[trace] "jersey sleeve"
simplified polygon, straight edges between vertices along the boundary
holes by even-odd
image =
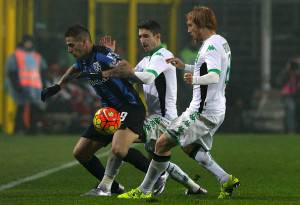
[[[156,76],[155,77],[155,78],[157,77],[163,72],[169,68],[169,66],[166,61],[164,57],[162,55],[154,54],[154,56],[152,56],[149,64],[147,68],[144,68],[144,71],[151,73]]]
[[[222,73],[221,72],[221,51],[217,50],[218,49],[215,45],[211,44],[210,44],[207,49],[204,55],[204,61],[206,62],[207,66],[208,73],[209,72],[214,72],[218,74]]]
[[[142,64],[143,60],[141,60],[135,67],[135,69],[134,67],[135,72],[143,72],[143,69]]]

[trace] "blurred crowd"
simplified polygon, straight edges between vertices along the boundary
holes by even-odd
[[[63,132],[77,132],[82,130],[88,123],[93,114],[100,105],[100,101],[93,91],[86,82],[72,83],[67,84],[62,91],[51,99],[47,103],[43,103],[40,99],[40,94],[43,87],[47,87],[54,84],[65,71],[68,68],[58,63],[52,63],[48,65],[42,55],[36,50],[34,38],[28,35],[24,35],[21,41],[18,45],[14,53],[7,59],[6,66],[6,86],[9,93],[13,98],[16,105],[15,122],[14,120],[15,133],[20,134],[34,134],[42,132],[52,133]]]

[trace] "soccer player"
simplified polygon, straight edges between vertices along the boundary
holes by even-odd
[[[225,114],[225,89],[229,79],[231,51],[226,39],[216,33],[216,18],[212,10],[206,7],[194,7],[187,15],[187,24],[188,30],[194,41],[201,41],[202,45],[195,60],[195,65],[184,65],[182,61],[176,58],[172,58],[167,61],[179,68],[185,68],[189,70],[193,70],[193,74],[189,73],[185,75],[185,81],[189,84],[193,84],[193,97],[190,105],[184,113],[174,121],[170,125],[167,130],[156,142],[155,154],[145,177],[143,181],[139,187],[128,192],[118,196],[118,198],[149,198],[153,196],[151,192],[153,183],[168,166],[171,154],[171,149],[179,143],[187,153],[201,165],[216,176],[221,185],[221,191],[218,197],[220,199],[228,198],[231,196],[233,189],[239,185],[239,180],[226,172],[214,161],[209,152],[212,148],[213,136],[224,120]]]
[[[164,132],[166,127],[171,123],[169,122],[177,117],[176,99],[177,101],[177,83],[176,70],[174,66],[166,62],[167,59],[174,57],[172,53],[161,45],[160,25],[156,21],[150,20],[146,20],[139,23],[138,27],[139,31],[139,36],[140,42],[146,53],[146,56],[138,63],[134,69],[125,61],[120,62],[115,69],[107,70],[102,72],[103,77],[115,77],[128,78],[142,84],[148,110],[147,116],[144,125],[144,134],[146,135],[147,141],[145,145],[147,151],[153,154],[154,150],[153,142]],[[176,165],[170,162],[166,170],[172,178],[188,188],[187,194],[205,194],[207,191],[194,182],[191,178]],[[113,178],[116,176],[109,175],[104,177],[99,186],[102,190],[107,190],[109,186],[109,182],[106,178]],[[108,46],[115,44],[108,41]],[[105,174],[109,174],[109,170]]]
[[[65,33],[65,40],[68,52],[72,54],[77,60],[75,64],[70,67],[56,84],[43,90],[41,94],[42,101],[46,100],[60,91],[62,85],[73,77],[82,78],[86,78],[101,99],[102,106],[113,107],[121,113],[121,126],[113,135],[105,136],[96,131],[92,123],[82,135],[75,146],[73,152],[75,157],[83,167],[100,181],[103,177],[105,169],[99,160],[95,155],[96,151],[112,142],[112,152],[108,160],[108,166],[115,155],[121,159],[132,164],[141,171],[146,172],[151,161],[136,149],[129,148],[132,143],[141,140],[139,136],[141,136],[143,126],[143,122],[145,118],[145,109],[143,104],[133,87],[126,79],[112,78],[103,78],[101,74],[103,70],[112,69],[120,59],[119,56],[106,47],[93,45],[89,31],[84,27],[80,25],[73,25]],[[114,181],[111,188],[111,193],[118,193],[123,192],[124,188]],[[97,188],[92,190],[87,194],[96,195],[100,194]]]

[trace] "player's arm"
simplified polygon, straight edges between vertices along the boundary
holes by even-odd
[[[115,69],[112,69],[107,71],[103,71],[102,75],[104,76],[102,77],[111,77],[130,78],[130,81],[131,80],[141,84],[151,84],[155,79],[158,76],[165,70],[169,68],[169,65],[168,65],[163,57],[159,55],[154,55],[151,60],[147,68],[142,68],[142,70],[134,70],[129,64],[127,61],[122,61],[117,65]]]
[[[60,86],[61,86],[65,83],[72,79],[79,77],[80,77],[80,71],[77,69],[76,68],[74,63],[72,66],[70,66],[60,79],[57,84]]]
[[[202,76],[193,76],[192,73],[187,73],[184,75],[184,79],[187,84],[204,85],[214,84],[219,82],[219,78],[220,78],[218,73],[214,72],[209,72],[209,73]]]
[[[175,58],[170,58],[166,60],[167,63],[171,63],[174,66],[179,69],[183,69],[188,72],[193,72],[194,68],[194,65],[186,64],[183,63],[181,59],[174,57]]]
[[[192,74],[190,73],[185,74],[184,79],[188,84],[206,85],[215,84],[219,82],[221,70],[221,56],[220,52],[215,49],[213,50],[208,50],[204,55],[204,60],[207,66],[208,73],[204,75],[200,76],[192,76]]]
[[[72,78],[77,77],[79,73],[78,69],[75,68],[75,65],[70,66],[60,79],[57,83],[50,87],[43,89],[41,93],[41,100],[43,101],[47,101],[45,100],[51,97],[57,93],[61,90],[61,86]]]
[[[109,77],[126,78],[130,79],[132,81],[143,84],[147,84],[153,82],[156,76],[151,73],[147,72],[141,72],[135,71],[135,69],[125,60],[123,60],[119,62],[115,68],[109,70],[103,71],[102,72],[102,77],[105,78]]]

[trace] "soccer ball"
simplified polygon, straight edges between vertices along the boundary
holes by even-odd
[[[107,107],[103,107],[96,112],[93,119],[93,123],[95,130],[102,134],[106,135],[110,135],[114,134],[116,130],[120,127],[121,123],[120,115],[118,111],[113,108]]]

